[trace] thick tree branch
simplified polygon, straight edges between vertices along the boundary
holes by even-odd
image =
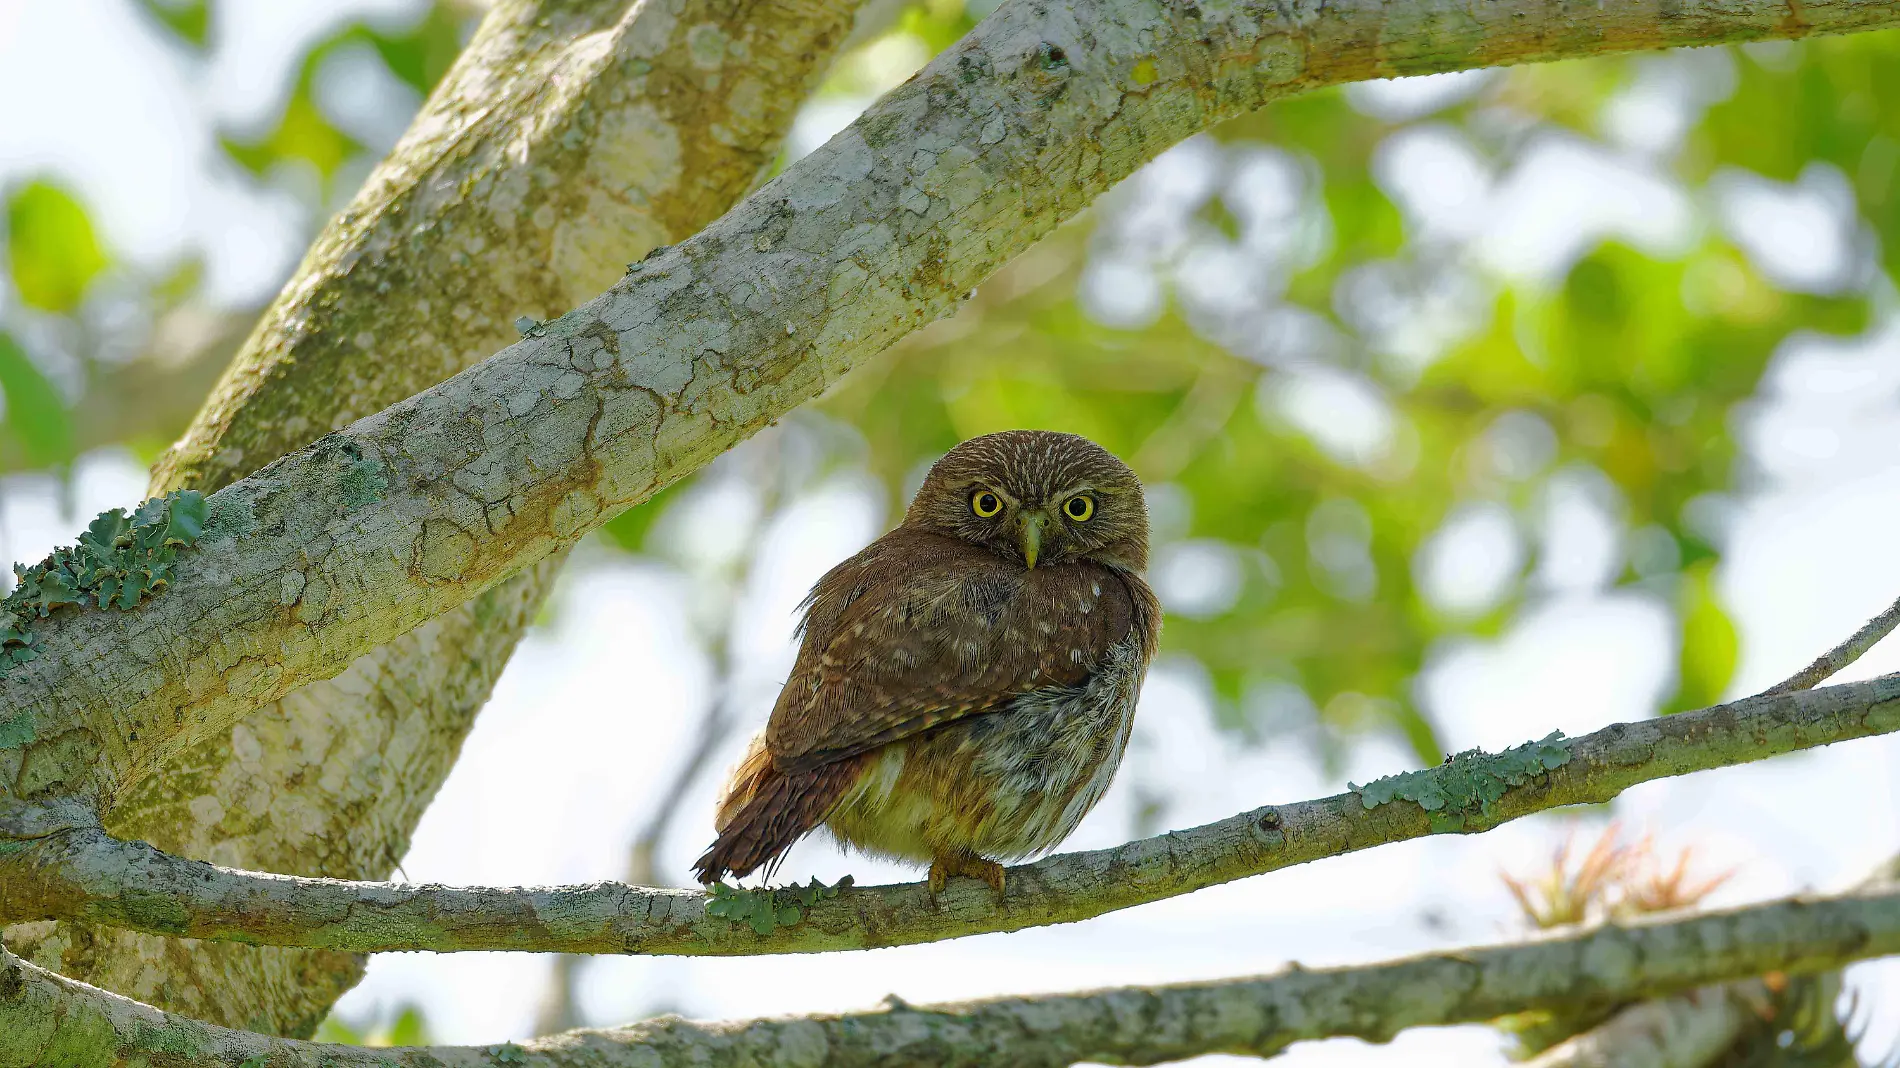
[[[605,883],[561,888],[496,889],[356,883],[238,872],[167,856],[142,843],[119,842],[90,827],[60,831],[52,820],[0,875],[0,916],[62,918],[181,936],[356,951],[503,950],[690,955],[739,955],[840,950],[910,944],[1080,920],[1273,870],[1430,834],[1445,818],[1404,799],[1368,807],[1366,794],[1352,793],[1259,809],[1218,822],[1098,851],[1062,855],[1011,869],[1002,902],[974,881],[957,881],[933,902],[922,884],[853,888],[811,907],[800,923],[765,934],[706,912],[707,894]],[[1607,801],[1631,786],[1665,777],[1745,763],[1792,751],[1900,730],[1900,674],[1794,694],[1765,695],[1672,717],[1614,725],[1567,743],[1568,762],[1500,794],[1489,808],[1463,812],[1462,829],[1471,833],[1556,806]]]
[[[360,417],[434,385],[517,339],[515,316],[549,317],[602,290],[653,247],[688,237],[741,198],[776,154],[785,129],[851,26],[854,3],[819,0],[500,0],[395,150],[320,237],[228,370],[196,422],[156,469],[153,494],[189,486],[209,492]],[[560,562],[558,553],[452,611],[357,658],[341,675],[303,686],[208,737],[117,797],[102,816],[115,835],[234,867],[340,878],[387,877],[513,649],[544,600]],[[5,932],[9,943],[37,964],[198,1018],[306,1035],[362,970],[359,956],[196,942],[44,923]]]
[[[1280,4],[1250,0],[1214,7],[1135,0],[1072,5],[1010,0],[971,34],[834,139],[694,238],[650,259],[594,301],[457,377],[334,434],[215,494],[211,534],[181,567],[175,586],[134,613],[70,613],[49,630],[45,657],[1,680],[0,784],[17,797],[67,791],[107,797],[247,711],[351,660],[561,548],[797,405],[910,330],[949,311],[975,283],[1169,143],[1293,91],[1358,79],[1656,47],[1858,30],[1900,22],[1900,5],[1887,0],[1831,0],[1792,8],[1764,2],[1466,4],[1442,0],[1395,6],[1373,1]]]
[[[1541,936],[1524,942],[1422,955],[1373,965],[1315,970],[1297,968],[1262,977],[917,1006],[890,999],[883,1010],[705,1024],[668,1016],[623,1028],[577,1031],[520,1045],[370,1049],[266,1038],[173,1016],[40,970],[0,951],[0,1066],[59,1064],[72,1068],[145,1063],[225,1068],[242,1063],[340,1068],[490,1065],[605,1068],[689,1064],[702,1068],[767,1064],[841,1068],[935,1065],[1060,1066],[1085,1060],[1148,1065],[1216,1052],[1271,1055],[1298,1041],[1348,1035],[1384,1042],[1405,1028],[1477,1021],[1547,1006],[1643,999],[1771,971],[1799,974],[1835,969],[1854,961],[1900,953],[1900,890],[1885,888],[1830,897],[1799,897],[1718,912],[1682,914]]]

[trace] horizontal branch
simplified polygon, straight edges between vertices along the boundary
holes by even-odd
[[[797,924],[763,933],[706,912],[708,894],[606,883],[556,888],[496,889],[363,883],[240,872],[168,856],[142,843],[118,842],[92,827],[42,821],[46,833],[16,854],[19,863],[0,869],[0,920],[60,918],[179,936],[369,952],[499,950],[686,955],[745,955],[843,950],[911,944],[1076,921],[1282,868],[1452,829],[1474,833],[1555,806],[1606,802],[1634,784],[1900,730],[1900,673],[1853,684],[1752,698],[1679,715],[1621,724],[1542,749],[1565,759],[1484,802],[1427,809],[1407,799],[1372,805],[1376,789],[1250,811],[1222,821],[1102,850],[1061,855],[1009,870],[1006,896],[998,903],[984,884],[959,879],[934,901],[922,883],[846,889],[810,906]],[[1453,797],[1478,761],[1461,762],[1405,776],[1414,797]]]
[[[266,1064],[273,1068],[433,1068],[437,1066],[501,1065],[522,1068],[797,1065],[833,1068],[998,1064],[1035,1068],[1092,1061],[1142,1066],[1217,1052],[1270,1056],[1296,1042],[1342,1035],[1384,1042],[1408,1027],[1482,1021],[1538,1008],[1627,1002],[1770,972],[1801,974],[1836,969],[1854,961],[1900,953],[1900,889],[1888,887],[1829,897],[1796,897],[1747,907],[1564,931],[1517,943],[1428,954],[1372,965],[1312,970],[1297,967],[1261,977],[916,1006],[888,998],[884,1008],[867,1012],[710,1023],[663,1017],[622,1028],[575,1031],[518,1045],[377,1049],[293,1041],[221,1028],[166,1013],[36,968],[0,950],[0,1065],[61,1064],[70,1068],[158,1062],[182,1068]]]
[[[1900,4],[1885,0],[1522,0],[1476,4],[1460,0],[1237,0],[1213,5],[1151,0],[1008,0],[962,41],[832,139],[692,239],[653,256],[598,298],[458,376],[316,442],[214,495],[212,526],[165,593],[135,612],[65,611],[48,625],[41,658],[0,680],[0,791],[19,798],[65,793],[107,798],[257,706],[321,677],[562,547],[786,413],[905,334],[949,312],[974,285],[1162,149],[1218,122],[1300,90],[1370,78],[1665,47],[1851,31],[1900,24]]]

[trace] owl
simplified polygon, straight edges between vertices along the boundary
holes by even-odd
[[[966,440],[933,465],[898,526],[822,577],[804,602],[799,656],[763,731],[754,738],[725,785],[715,812],[716,839],[694,865],[702,884],[775,866],[796,841],[823,825],[845,848],[927,865],[933,895],[953,876],[978,877],[1002,895],[1005,860],[1025,859],[1051,849],[1071,833],[1108,787],[1127,746],[1138,695],[1158,639],[1160,608],[1143,578],[1150,534],[1141,485],[1128,466],[1086,438],[1052,431],[1009,431]]]

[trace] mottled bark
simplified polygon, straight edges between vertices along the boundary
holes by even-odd
[[[811,0],[650,0],[631,10],[626,0],[507,0],[496,7],[396,149],[322,235],[218,385],[196,423],[157,466],[152,493],[188,486],[214,490],[319,436],[437,383],[517,339],[516,316],[550,317],[608,286],[630,260],[689,235],[738,200],[772,159],[798,105],[850,29],[853,4]],[[317,876],[380,878],[393,868],[510,653],[544,598],[559,563],[551,559],[355,661],[338,677],[301,687],[184,752],[116,801],[105,817],[115,833],[228,865]],[[44,923],[8,932],[8,940],[32,959],[75,977],[213,1021],[305,1035],[362,971],[357,956],[200,943]]]
[[[1759,3],[1482,5],[1345,3],[1184,5],[1131,0],[1067,7],[1012,0],[974,34],[832,143],[711,227],[539,335],[413,399],[368,417],[216,495],[212,537],[188,556],[176,586],[135,614],[71,613],[48,628],[47,657],[0,683],[0,792],[20,798],[72,795],[113,804],[158,766],[180,766],[193,747],[226,733],[243,713],[346,668],[365,653],[561,549],[613,513],[708,460],[908,331],[954,306],[954,298],[1145,159],[1189,133],[1292,91],[1355,79],[1645,48],[1870,28],[1900,21],[1893,4],[1848,0],[1789,8]],[[247,392],[298,370],[252,365],[206,414],[207,435],[186,441],[168,470],[209,477],[221,462],[235,473],[270,453],[236,429]],[[313,274],[353,300],[386,304],[423,329],[445,316],[507,321],[522,307],[404,305],[376,286],[356,292],[348,281],[416,238],[396,227]],[[625,57],[606,31],[581,37],[549,63],[490,73],[548,102],[582,96]],[[467,197],[494,210],[534,191],[530,174],[516,185],[393,180],[426,223]],[[356,370],[299,386],[332,391],[340,408],[378,403],[354,373],[403,358],[376,330],[344,331]],[[452,154],[491,114],[456,105],[404,142]],[[479,273],[490,245],[467,241],[401,277]],[[282,328],[294,335],[332,306],[298,292]],[[307,437],[325,424],[264,405],[268,423]],[[714,37],[689,35],[684,56],[714,55]],[[511,27],[524,40],[550,28],[538,22]],[[340,228],[381,225],[352,216]]]
[[[1013,0],[834,139],[696,236],[653,257],[593,301],[456,377],[331,435],[212,496],[212,530],[180,564],[177,584],[136,612],[69,614],[48,630],[45,656],[0,682],[16,745],[0,750],[0,783],[18,797],[64,792],[108,799],[237,718],[451,608],[548,555],[764,426],[917,326],[947,313],[970,287],[1162,148],[1213,123],[1303,88],[1365,78],[1652,47],[1856,30],[1900,22],[1900,5],[1856,0],[1805,4],[1800,22],[1785,8],[1757,2],[1500,4],[1339,2],[1283,5],[1254,0],[1210,7],[1142,0],[1067,6]]]
[[[1446,809],[1433,813],[1406,799],[1367,806],[1369,791],[1258,809],[1218,822],[1094,852],[1067,854],[1011,869],[1000,903],[982,883],[960,879],[933,900],[922,884],[852,888],[810,907],[799,923],[760,936],[745,924],[707,915],[705,893],[602,883],[576,887],[499,889],[353,883],[231,871],[164,855],[141,843],[121,843],[87,827],[62,832],[51,817],[0,874],[0,916],[65,918],[180,936],[355,951],[422,950],[517,950],[688,955],[737,955],[844,950],[909,944],[1074,921],[1302,863],[1423,836],[1445,826]],[[1745,763],[1796,750],[1900,730],[1900,674],[1795,694],[1766,695],[1676,716],[1615,725],[1569,742],[1566,762],[1461,815],[1468,834],[1562,805],[1606,802],[1626,788],[1665,777]],[[1466,767],[1455,766],[1437,772],[1453,783]]]
[[[1085,1060],[1121,1064],[1152,1064],[1210,1053],[1272,1055],[1299,1041],[1347,1035],[1383,1042],[1408,1027],[1479,1021],[1550,1006],[1638,1000],[1771,971],[1802,975],[1900,951],[1900,891],[1888,888],[1829,897],[1805,896],[1734,909],[1566,931],[1518,943],[1435,953],[1364,966],[1308,970],[1297,967],[1262,977],[917,1006],[890,999],[881,1010],[709,1024],[665,1017],[623,1028],[576,1031],[519,1045],[371,1049],[280,1040],[206,1025],[87,988],[0,954],[0,1067],[56,1064],[78,1068],[155,1063],[224,1068],[245,1063],[281,1068],[423,1068],[472,1065],[659,1068],[773,1065],[842,1068],[959,1065],[1062,1066]]]

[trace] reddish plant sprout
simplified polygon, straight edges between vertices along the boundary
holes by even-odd
[[[1694,847],[1683,848],[1669,864],[1658,859],[1652,838],[1647,835],[1635,842],[1624,842],[1621,824],[1611,822],[1573,865],[1571,858],[1577,841],[1574,830],[1555,848],[1549,865],[1539,873],[1519,877],[1502,871],[1500,877],[1530,924],[1541,929],[1694,907],[1734,875],[1733,869],[1710,876],[1694,874]]]

